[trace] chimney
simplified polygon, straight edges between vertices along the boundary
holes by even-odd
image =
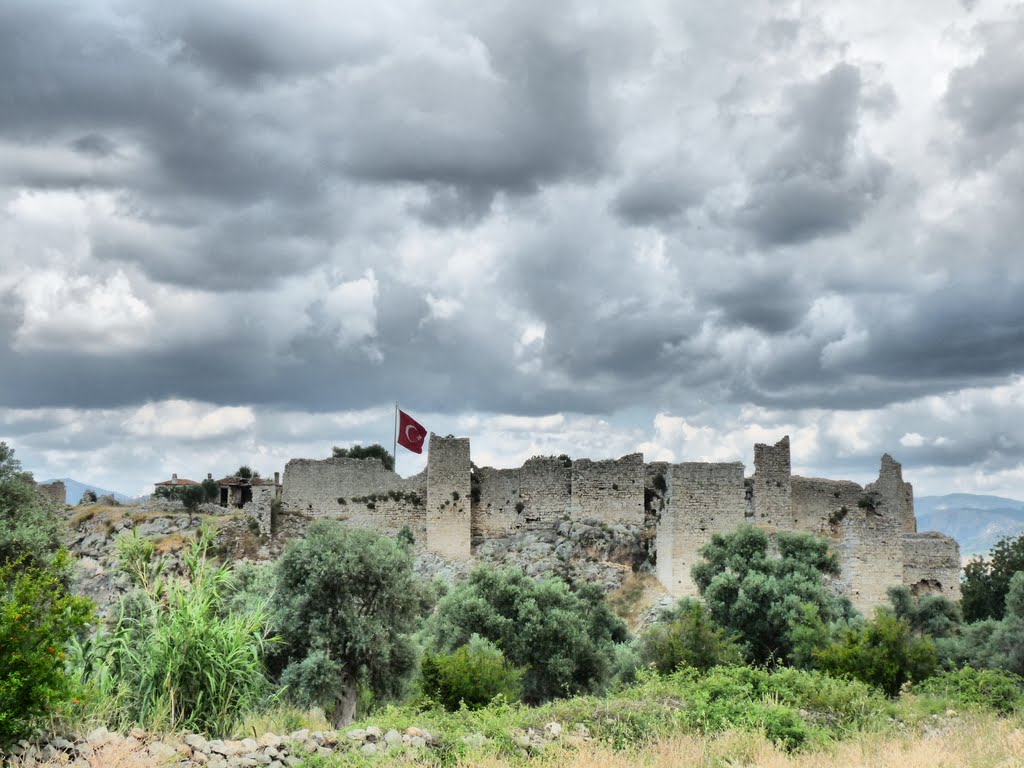
[[[175,481],[177,481],[178,478],[176,473],[173,473],[172,476],[172,482]]]
[[[212,473],[208,473],[207,475],[207,479],[210,480],[212,480]]]
[[[274,477],[274,484],[275,486],[280,485],[280,473],[276,471],[275,470]]]

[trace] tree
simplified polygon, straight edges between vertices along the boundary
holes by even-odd
[[[860,628],[845,630],[840,641],[815,654],[820,667],[831,674],[857,679],[880,688],[889,696],[896,696],[904,683],[921,681],[933,674],[937,667],[936,649],[928,638],[915,638],[909,623],[882,609],[877,609],[873,619],[865,622]]]
[[[412,552],[395,541],[371,530],[349,529],[337,521],[322,520],[310,525],[304,539],[292,541],[275,567],[275,589],[271,604],[272,623],[284,643],[275,662],[282,671],[281,681],[288,686],[291,697],[305,706],[316,702],[331,712],[334,727],[341,727],[353,721],[360,684],[377,695],[397,695],[415,664],[415,650],[409,635],[429,606],[429,593],[412,572]]]
[[[56,505],[41,495],[21,468],[20,462],[14,458],[14,451],[6,443],[0,442],[0,564],[19,558],[28,563],[38,563],[48,561],[60,546],[62,526]]]
[[[511,664],[526,667],[523,683],[524,700],[530,703],[581,693],[599,691],[610,678],[614,668],[617,644],[628,639],[625,624],[610,610],[601,587],[589,583],[577,585],[574,591],[560,578],[530,579],[521,569],[480,566],[472,571],[467,579],[454,587],[438,604],[430,632],[435,646],[442,651],[451,651],[466,643],[476,634],[496,644]]]
[[[365,446],[357,444],[349,448],[345,448],[334,446],[332,450],[332,458],[350,458],[357,459],[376,458],[380,459],[385,469],[394,471],[395,463],[394,456],[381,445],[377,443]]]
[[[206,491],[202,485],[183,486],[180,498],[183,506],[190,514],[195,512],[201,504],[206,501]]]
[[[917,636],[928,636],[934,639],[947,638],[955,634],[959,628],[962,620],[959,607],[943,595],[931,594],[925,595],[915,600],[908,587],[901,585],[890,587],[887,591],[895,616],[907,622]]]
[[[247,465],[241,465],[234,476],[243,479],[259,479],[261,476],[259,472],[253,470]]]
[[[1024,676],[1024,571],[1014,573],[1010,581],[1001,619],[987,619],[964,625],[958,636],[939,642],[939,649],[944,656],[954,663],[971,665],[977,668],[1000,669]]]
[[[988,559],[977,557],[968,562],[964,569],[964,577],[961,587],[961,605],[964,621],[969,623],[984,619],[1003,619],[1010,581],[1016,572],[1024,571],[1024,534],[1015,538],[1007,537],[1000,540],[993,548]]]
[[[202,487],[204,496],[203,501],[207,503],[219,503],[220,497],[220,487],[217,482],[209,478],[202,480],[201,487]]]
[[[640,641],[641,658],[645,664],[652,664],[663,674],[670,673],[681,667],[691,667],[703,671],[719,665],[738,663],[742,656],[738,647],[722,628],[716,625],[702,604],[697,600],[683,599],[674,608],[664,612],[656,623],[645,632]]]
[[[72,560],[63,549],[46,562],[22,557],[0,563],[0,747],[27,736],[36,725],[40,724],[71,698],[71,681],[64,671],[65,646],[92,617],[93,605],[87,599],[70,595],[67,586]]]
[[[702,560],[692,567],[692,575],[714,621],[737,636],[749,661],[756,664],[786,662],[794,651],[793,627],[809,626],[808,611],[818,616],[822,627],[850,617],[852,609],[829,592],[824,586],[824,575],[838,573],[838,559],[829,550],[827,541],[806,533],[779,533],[776,538],[778,556],[770,556],[768,534],[751,526],[742,526],[729,535],[715,534],[701,552]]]

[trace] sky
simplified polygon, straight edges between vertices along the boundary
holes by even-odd
[[[1024,498],[1024,3],[986,0],[619,2],[247,0],[5,0],[0,5],[0,434],[37,478],[68,476],[133,495],[172,475],[199,479],[249,465],[268,476],[294,457],[327,457],[335,444],[391,443],[395,401],[433,432],[470,437],[477,465],[516,466],[534,454],[608,459],[639,450],[650,460],[752,462],[753,444],[791,436],[795,474],[870,481],[884,451],[898,458],[918,494],[977,492]],[[399,473],[419,472],[426,459],[399,448]]]

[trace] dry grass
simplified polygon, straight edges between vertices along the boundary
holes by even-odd
[[[91,505],[84,507],[77,507],[72,509],[72,514],[68,519],[69,528],[76,529],[84,523],[97,518],[106,518],[110,516],[116,516],[118,520],[122,519],[124,515],[123,510],[119,507],[104,505]]]
[[[759,734],[735,730],[711,737],[681,736],[638,750],[616,751],[592,745],[571,752],[563,751],[531,760],[529,764],[568,768],[829,768],[836,766],[848,768],[1024,768],[1024,723],[982,718],[965,722],[946,732],[922,736],[867,735],[836,745],[829,750],[790,754],[778,748]],[[496,758],[482,758],[460,763],[463,767],[498,768],[519,764]]]
[[[923,735],[866,735],[840,743],[826,750],[790,754],[772,744],[759,734],[746,731],[732,731],[714,736],[683,735],[634,750],[617,751],[595,744],[567,743],[565,749],[552,745],[529,758],[507,759],[483,755],[465,759],[457,764],[462,768],[510,768],[514,766],[543,766],[549,768],[831,768],[836,765],[845,768],[1024,768],[1024,719],[998,720],[990,716],[979,716],[948,724],[943,731]],[[162,764],[148,756],[143,743],[131,739],[96,749],[87,755],[85,765],[97,768],[134,768]],[[366,760],[365,765],[404,766],[435,764],[430,753],[408,754],[390,759],[379,755]],[[38,765],[48,768],[68,764],[59,758]],[[265,724],[257,720],[246,723],[249,728]]]
[[[165,555],[179,552],[188,546],[195,540],[195,536],[190,532],[177,532],[154,538],[154,547],[156,552],[160,555]]]
[[[653,574],[634,572],[628,575],[619,588],[609,595],[609,604],[613,611],[626,621],[631,631],[636,632],[643,617],[666,593],[664,588]]]

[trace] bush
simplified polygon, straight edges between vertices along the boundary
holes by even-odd
[[[378,458],[382,462],[384,469],[394,471],[395,463],[394,456],[381,445],[378,442],[370,445],[364,446],[357,444],[349,448],[345,448],[334,446],[332,450],[332,458],[351,458],[355,459]]]
[[[616,644],[627,640],[626,626],[609,608],[603,592],[596,584],[582,584],[573,590],[559,578],[532,579],[516,568],[497,569],[482,565],[473,571],[466,580],[458,584],[439,602],[430,633],[437,650],[450,651],[468,642],[474,633],[496,644],[512,664],[527,667],[523,679],[523,697],[529,703],[600,690],[610,679],[614,669]]]
[[[1024,678],[1014,674],[995,670],[977,670],[971,667],[965,667],[958,670],[940,673],[913,686],[912,693],[944,697],[959,706],[989,708],[1003,714],[1009,714],[1024,707]]]
[[[444,706],[448,711],[456,711],[463,705],[469,709],[478,709],[487,705],[499,696],[509,701],[517,701],[521,691],[521,681],[524,670],[508,664],[500,650],[490,642],[474,635],[469,642],[449,654],[426,654],[421,661],[421,686],[425,695]]]
[[[31,482],[31,476],[22,472],[20,462],[14,458],[14,451],[5,442],[0,442],[0,564],[16,559],[28,564],[48,562],[59,548],[63,526],[59,516],[57,506],[40,494]]]
[[[88,600],[70,595],[65,586],[72,561],[66,552],[60,550],[48,564],[32,563],[19,559],[0,564],[0,747],[30,735],[33,729],[72,700],[71,679],[64,673],[65,646],[90,620],[93,608]]]
[[[815,654],[818,664],[827,672],[856,679],[878,687],[889,696],[896,696],[904,683],[924,680],[937,669],[937,657],[934,645],[929,639],[915,639],[908,623],[883,610],[877,610],[874,618],[856,630],[847,630],[840,641]]]
[[[665,612],[659,621],[650,627],[640,640],[640,653],[643,663],[652,665],[661,673],[670,673],[681,667],[691,667],[701,670],[707,670],[716,666],[739,663],[742,656],[737,645],[711,618],[701,603],[695,600],[682,600],[675,609]]]

